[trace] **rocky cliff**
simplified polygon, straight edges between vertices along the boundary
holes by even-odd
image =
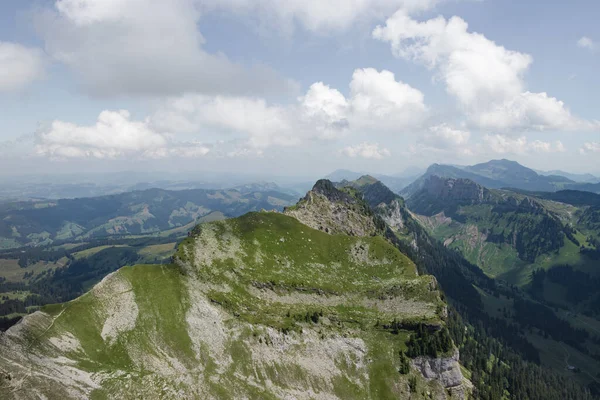
[[[456,349],[452,355],[448,357],[433,358],[429,357],[418,357],[411,362],[412,366],[420,372],[425,379],[439,382],[447,390],[447,395],[441,398],[453,398],[464,399],[468,397],[472,391],[473,387],[472,383],[464,377],[461,371],[459,361],[459,351]]]

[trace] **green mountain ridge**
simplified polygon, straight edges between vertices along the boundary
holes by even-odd
[[[578,330],[552,310],[516,287],[509,287],[485,275],[480,268],[433,238],[401,198],[374,178],[366,176],[353,181],[335,184],[320,180],[304,198],[281,213],[268,212],[250,213],[238,218],[198,225],[178,247],[172,264],[125,267],[105,278],[88,293],[68,303],[44,307],[0,335],[0,393],[9,398],[190,398],[436,398],[464,398],[501,399],[542,398],[552,400],[595,398],[585,387],[596,373],[589,354],[595,343],[588,330]],[[584,373],[579,376],[552,362],[552,345],[566,347]],[[504,315],[494,304],[503,304]]]
[[[459,369],[458,354],[445,330],[446,307],[434,277],[418,274],[414,263],[381,235],[374,234],[368,228],[378,229],[373,212],[352,190],[339,190],[327,181],[320,181],[298,205],[285,210],[288,215],[272,212],[250,213],[238,218],[198,225],[178,247],[173,264],[128,266],[108,276],[85,295],[70,302],[42,308],[0,336],[0,391],[4,398],[165,398],[186,397],[209,398],[427,398],[466,397],[472,388]],[[357,217],[350,235],[324,232],[339,218]],[[316,209],[329,208],[331,219],[314,220]],[[315,225],[327,222],[320,230],[309,227],[291,215]],[[404,353],[414,358],[409,363]]]

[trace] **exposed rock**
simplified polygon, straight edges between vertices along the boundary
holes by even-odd
[[[426,380],[435,380],[451,393],[452,398],[466,399],[472,385],[462,374],[459,363],[459,351],[455,348],[455,352],[449,357],[442,358],[418,357],[411,362],[412,366],[418,370]]]
[[[469,201],[475,203],[479,203],[490,200],[491,196],[491,192],[484,187],[470,180],[466,179],[442,178],[434,175],[429,178],[425,185],[424,190],[439,200],[448,200]]]
[[[329,180],[320,180],[296,206],[284,209],[284,214],[292,216],[304,224],[330,234],[345,234],[353,236],[374,236],[377,231],[373,218],[365,213],[364,206],[360,204],[358,200],[347,193],[335,188]]]
[[[385,203],[381,203],[377,208],[378,213],[389,227],[393,230],[397,231],[404,228],[404,219],[401,212],[401,207],[399,199],[394,199],[389,205]]]

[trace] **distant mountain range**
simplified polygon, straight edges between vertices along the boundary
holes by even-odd
[[[571,173],[559,170],[546,171],[542,171],[536,170],[538,174],[547,176],[549,175],[562,176],[567,178],[573,181],[581,183],[600,183],[600,177],[588,173],[584,174],[579,174]]]
[[[106,196],[70,199],[6,203],[0,205],[0,249],[5,249],[26,246],[48,245],[56,241],[83,240],[100,237],[165,233],[180,229],[187,229],[209,214],[217,212],[226,217],[235,217],[251,211],[258,211],[262,209],[281,209],[297,200],[296,196],[274,190],[276,186],[254,185],[235,190],[214,190],[198,189],[174,191],[159,189],[151,189]]]
[[[409,198],[422,189],[429,177],[434,176],[445,178],[458,178],[467,179],[491,189],[510,188],[533,191],[551,192],[566,189],[585,191],[600,193],[600,183],[580,183],[560,175],[543,175],[514,161],[503,159],[474,165],[461,167],[437,164],[431,165],[423,175],[401,190],[400,194],[406,198]]]
[[[423,173],[422,169],[412,168],[402,173],[395,175],[369,174],[380,181],[395,193],[399,192],[412,182]],[[343,169],[339,169],[328,175],[325,178],[333,182],[350,181],[354,181],[368,174]]]

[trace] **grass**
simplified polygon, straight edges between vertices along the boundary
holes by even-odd
[[[176,250],[179,260],[188,265],[139,265],[122,268],[93,290],[68,303],[44,306],[42,310],[54,317],[54,323],[47,329],[42,325],[32,338],[31,347],[45,352],[44,340],[68,333],[76,337],[84,351],[66,351],[64,356],[75,361],[74,367],[108,377],[101,388],[92,394],[92,398],[113,398],[131,385],[142,395],[149,378],[159,391],[177,384],[152,372],[152,364],[140,363],[139,355],[181,367],[196,374],[210,393],[220,398],[278,398],[271,389],[271,384],[286,390],[311,390],[315,393],[334,393],[341,398],[367,398],[390,399],[407,397],[409,376],[400,376],[398,351],[405,348],[410,331],[401,331],[396,335],[382,328],[378,321],[389,322],[393,319],[441,324],[438,307],[444,306],[438,291],[431,289],[431,277],[417,275],[415,264],[381,237],[354,237],[328,234],[306,227],[293,218],[278,213],[252,213],[237,219],[213,222],[199,226],[195,237],[185,239]],[[218,355],[218,348],[209,347],[212,337],[204,337],[199,346],[188,320],[194,296],[202,296],[202,301],[212,300],[211,310],[223,316],[215,323],[206,315],[205,324],[221,323],[227,333],[224,345],[225,358],[230,358],[232,363],[224,364]],[[123,311],[118,305],[125,301],[131,291],[138,310],[134,325],[120,333],[112,343],[102,339],[108,318]],[[331,360],[336,367],[331,380],[314,372],[288,352],[310,358]],[[376,305],[397,299],[402,304],[431,306],[431,316],[405,317],[408,310],[402,307],[379,309]],[[281,339],[294,334],[284,352],[265,363],[256,363],[257,351],[278,355],[282,344],[266,344],[273,327]],[[313,345],[325,347],[327,338],[334,338],[342,349],[340,355],[333,349],[320,350],[316,353],[302,348],[305,337],[313,337]],[[174,243],[147,247],[139,252],[147,256],[173,251]],[[411,398],[423,398],[432,386],[419,375],[414,375],[419,390]],[[355,352],[351,345],[343,341],[343,337],[365,341],[367,353]],[[112,375],[115,371],[122,371],[132,377]],[[125,302],[125,310],[131,310],[131,305]]]
[[[217,244],[239,241],[237,254],[213,260],[210,269],[200,265],[196,272],[202,280],[227,285],[233,288],[232,292],[224,293],[210,292],[211,299],[224,305],[231,311],[247,317],[254,322],[262,317],[279,327],[286,324],[281,319],[282,314],[288,311],[287,307],[268,306],[253,298],[248,291],[249,286],[267,287],[278,295],[313,294],[342,297],[347,308],[341,311],[332,306],[328,311],[335,318],[374,323],[379,316],[373,309],[368,310],[361,304],[350,299],[393,297],[408,298],[420,304],[431,304],[433,309],[442,304],[438,292],[432,292],[429,288],[432,279],[428,276],[418,277],[414,263],[381,237],[360,238],[341,235],[330,235],[307,227],[291,217],[275,213],[251,213],[237,219],[200,226],[203,233],[197,238],[199,249],[205,248],[207,258],[219,252],[212,248]],[[190,238],[181,242],[177,254],[181,260],[189,262],[188,255],[195,251],[194,239]]]
[[[57,268],[62,268],[64,264],[62,259],[57,261],[56,263],[43,261],[30,265],[25,268],[21,268],[18,263],[18,260],[14,259],[0,259],[0,276],[5,277],[8,282],[23,282],[28,281],[23,279],[24,274],[27,273],[33,272],[33,277],[43,272]]]
[[[174,253],[176,244],[175,242],[163,244],[152,245],[141,248],[138,252],[142,262],[152,262],[158,259],[162,259],[163,260],[167,259]]]
[[[9,292],[5,292],[0,294],[0,297],[7,297],[11,300],[15,299],[20,300],[24,300],[27,296],[31,295],[31,292],[27,291],[11,291]]]
[[[69,332],[78,338],[87,356],[80,360],[79,366],[86,370],[94,372],[103,371],[125,370],[136,371],[136,367],[132,362],[125,347],[130,345],[154,355],[156,351],[155,343],[160,343],[165,352],[171,352],[172,356],[183,362],[191,362],[194,357],[185,321],[185,313],[189,304],[179,270],[176,266],[148,265],[139,265],[132,267],[124,267],[116,273],[130,283],[135,294],[135,300],[139,310],[137,322],[134,329],[123,334],[119,340],[110,346],[101,337],[103,319],[99,314],[98,300],[91,291],[73,301],[60,305],[50,305],[42,307],[42,310],[53,315],[60,315],[46,335],[59,335],[63,332]]]
[[[504,318],[504,309],[506,309],[510,315],[512,311],[514,301],[502,295],[496,297],[485,292],[479,288],[475,287],[479,293],[483,302],[484,308],[487,314],[494,317],[499,318]]]
[[[72,254],[75,259],[81,259],[90,257],[96,254],[105,249],[115,247],[130,247],[126,245],[102,245],[104,246],[99,246],[73,253]]]
[[[543,364],[552,368],[557,372],[568,378],[573,379],[582,384],[587,385],[593,381],[593,377],[597,377],[600,372],[600,365],[594,359],[563,343],[552,340],[545,339],[537,334],[527,334],[526,337],[540,352],[540,356]],[[582,372],[575,372],[567,370],[567,365],[571,365],[580,369]]]

